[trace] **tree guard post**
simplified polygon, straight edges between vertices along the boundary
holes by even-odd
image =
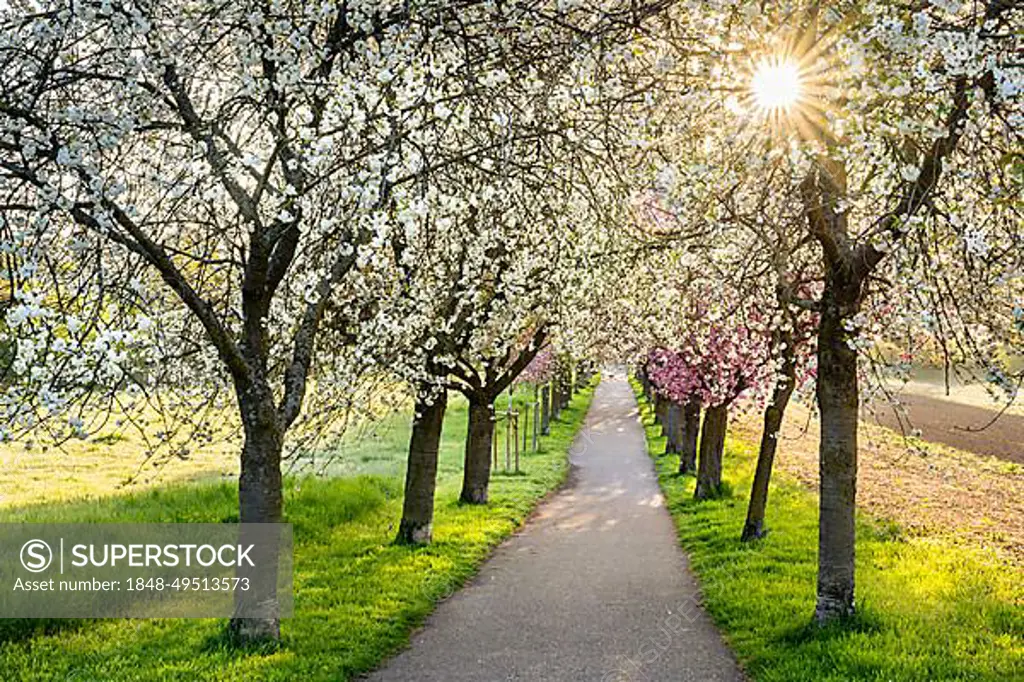
[[[497,416],[495,412],[491,422],[492,434],[492,443],[493,459],[492,470],[496,471],[499,463],[498,454],[498,441]]]
[[[559,369],[559,373],[552,380],[552,420],[558,419],[561,410],[562,402],[562,398],[561,394],[564,389],[561,372]]]
[[[553,378],[551,382],[551,419],[556,421],[559,417],[561,409],[561,397],[560,392],[562,388],[561,383],[558,378]]]
[[[517,475],[520,471],[520,449],[518,433],[519,431],[519,413],[517,410],[514,416],[513,428],[514,436],[513,440],[514,442],[514,471]],[[524,430],[524,437],[525,435],[525,428]]]
[[[527,442],[529,434],[528,426],[530,422],[530,414],[531,404],[527,402],[524,406],[524,422],[522,430],[522,449],[525,453],[527,446]],[[517,449],[518,451],[518,444]]]
[[[510,410],[506,412],[505,437],[504,447],[505,463],[504,471],[508,473],[510,469],[511,444],[510,444],[512,432],[512,412]]]
[[[535,387],[534,396],[534,409],[532,427],[532,451],[534,452],[538,451],[539,426],[541,407],[539,400],[539,392],[537,387]]]

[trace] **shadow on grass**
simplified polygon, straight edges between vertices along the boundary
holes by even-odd
[[[204,638],[198,650],[203,653],[224,655],[229,658],[243,658],[257,656],[268,656],[278,653],[285,647],[281,641],[264,641],[260,642],[242,641],[231,631],[229,623],[226,622],[217,632]]]
[[[13,643],[27,641],[38,636],[50,636],[79,631],[93,621],[89,619],[38,619],[16,618],[18,619],[0,619],[0,643]]]
[[[827,643],[834,640],[844,640],[849,638],[851,634],[872,635],[879,635],[885,632],[887,627],[880,617],[869,610],[861,608],[854,615],[822,625],[811,619],[804,624],[782,629],[774,640],[779,644],[788,647],[799,647],[816,643]]]
[[[406,643],[411,629],[422,622],[436,604],[468,581],[488,554],[528,516],[537,501],[564,481],[569,469],[566,456],[587,410],[593,390],[587,389],[552,427],[552,434],[542,439],[540,452],[523,455],[521,475],[495,475],[488,506],[459,505],[466,416],[462,404],[451,410],[442,434],[433,545],[417,549],[391,544],[401,514],[402,480],[400,476],[359,475],[342,478],[286,478],[285,514],[294,531],[295,616],[282,622],[282,646],[238,649],[232,642],[224,619],[153,620],[0,621],[0,679],[53,681],[128,680],[147,682],[256,679],[271,682],[346,680],[372,669]],[[233,481],[173,487],[115,497],[46,504],[0,512],[4,522],[211,522],[237,514],[237,488]],[[397,462],[404,461],[408,444],[397,437],[378,446]]]

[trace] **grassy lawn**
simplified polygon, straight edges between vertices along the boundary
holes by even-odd
[[[187,459],[160,457],[158,467],[155,459],[146,460],[147,445],[139,435],[130,429],[109,428],[86,440],[70,440],[59,447],[27,446],[21,443],[0,443],[0,514],[6,509],[41,503],[52,504],[62,501],[72,501],[88,496],[105,496],[127,494],[155,486],[192,482],[237,475],[239,444],[219,441],[190,453]]]
[[[753,679],[759,682],[824,681],[931,682],[941,680],[1004,682],[1024,679],[1024,585],[1021,571],[995,561],[991,553],[953,545],[938,538],[909,537],[895,524],[861,515],[858,522],[857,563],[858,617],[846,626],[821,629],[810,624],[815,598],[817,535],[817,494],[784,475],[775,474],[766,518],[770,533],[764,540],[748,546],[739,543],[756,457],[756,444],[728,440],[723,478],[731,494],[718,501],[698,503],[693,500],[694,478],[677,476],[678,457],[662,455],[665,443],[653,421],[652,409],[639,398],[649,448],[680,537],[701,583],[707,608]]]
[[[406,643],[411,629],[429,613],[434,604],[470,577],[496,544],[516,529],[541,497],[559,485],[567,471],[567,450],[587,411],[593,388],[578,393],[536,453],[523,454],[521,475],[497,473],[492,480],[492,503],[483,509],[458,505],[466,414],[465,403],[453,400],[446,419],[442,443],[433,545],[418,550],[391,544],[400,517],[403,467],[408,429],[405,417],[397,418],[374,435],[372,448],[341,455],[353,476],[293,479],[287,481],[286,514],[295,531],[295,617],[282,623],[283,646],[271,652],[244,652],[225,646],[223,620],[0,621],[0,680],[192,680],[344,680],[371,668]],[[0,522],[217,522],[237,520],[234,483],[180,483],[129,494],[0,510]],[[359,474],[353,456],[370,470],[383,473]]]

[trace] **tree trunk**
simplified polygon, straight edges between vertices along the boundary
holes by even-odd
[[[654,413],[655,419],[655,423],[661,426],[660,436],[667,436],[666,424],[667,420],[667,411],[668,401],[659,394],[656,393],[655,398],[655,408]]]
[[[702,500],[717,497],[721,492],[722,461],[728,417],[728,405],[719,405],[706,409],[701,433],[697,479],[695,497]]]
[[[491,452],[493,433],[493,403],[485,396],[474,396],[469,398],[468,426],[465,447],[464,477],[460,500],[468,504],[486,504],[488,500],[488,488],[491,469]]]
[[[541,435],[545,436],[550,434],[551,406],[550,386],[546,384],[540,389],[541,399],[541,408],[542,412],[541,425]]]
[[[281,461],[283,446],[283,433],[269,388],[250,387],[239,393],[238,401],[243,423],[245,438],[242,451],[239,484],[239,516],[241,524],[273,524],[282,522],[283,503]],[[252,590],[236,592],[235,614],[246,614],[246,617],[235,616],[230,620],[229,631],[233,639],[243,644],[280,640],[280,625],[278,608],[276,572],[247,570],[239,567],[238,577],[248,577]],[[278,565],[278,547],[264,542],[254,542],[254,563],[258,566]]]
[[[859,283],[843,281],[842,273],[830,272],[822,298],[818,343],[817,397],[821,421],[819,453],[820,495],[819,546],[819,562],[815,619],[820,623],[848,616],[854,613],[855,519],[857,459],[858,389],[856,350],[849,347],[843,321],[854,312],[859,301]]]
[[[742,542],[764,537],[764,522],[770,479],[778,442],[779,433],[786,409],[795,386],[795,367],[787,359],[784,369],[784,377],[776,383],[771,402],[765,409],[763,420],[763,429],[755,475],[753,482],[746,521],[741,536]]]
[[[666,409],[666,425],[667,437],[665,454],[677,454],[681,451],[682,406],[674,401],[670,401]]]
[[[699,400],[689,400],[683,408],[680,441],[680,459],[679,474],[695,473],[697,468],[697,446],[700,427],[700,412],[701,406]]]
[[[396,541],[401,544],[427,544],[431,541],[432,524],[438,455],[447,396],[443,388],[429,405],[424,396],[425,390],[421,388],[416,401],[416,410],[409,448],[402,517]]]

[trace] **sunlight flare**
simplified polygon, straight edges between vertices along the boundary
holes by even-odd
[[[803,90],[803,83],[798,65],[793,60],[775,57],[764,60],[755,69],[751,83],[751,90],[756,106],[765,111],[789,110],[800,101]]]

